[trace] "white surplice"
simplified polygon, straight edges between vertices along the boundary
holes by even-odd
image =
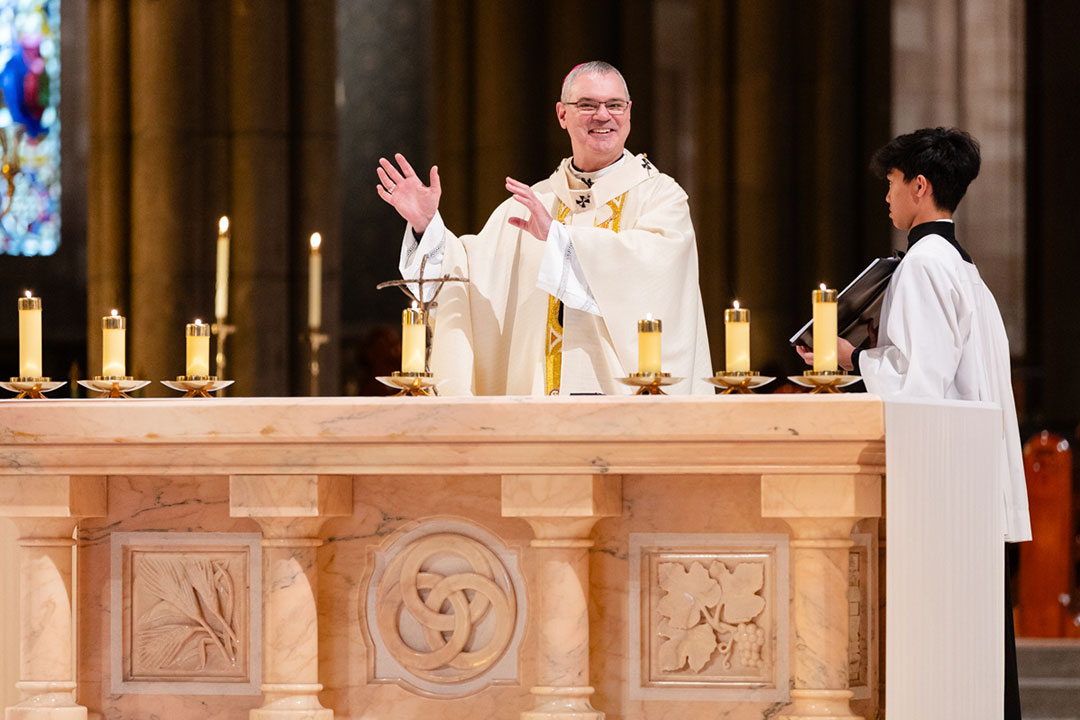
[[[1017,542],[1032,539],[1023,462],[1011,380],[1009,344],[996,300],[982,280],[975,265],[964,260],[957,249],[941,234],[929,234],[916,241],[897,267],[884,296],[877,347],[860,352],[856,371],[863,377],[868,391],[885,397],[934,398],[990,402],[1002,408],[1002,436],[994,448],[985,449],[997,455],[998,476],[986,479],[1000,490],[1006,541]]]
[[[469,284],[448,284],[438,295],[431,363],[442,395],[537,395],[545,393],[545,348],[550,294],[564,302],[560,393],[626,394],[635,390],[616,380],[638,370],[637,321],[651,315],[662,320],[662,370],[685,381],[665,388],[670,394],[713,394],[713,387],[702,380],[713,373],[699,288],[697,249],[686,194],[673,179],[657,170],[644,156],[625,153],[614,167],[588,177],[591,187],[572,173],[569,157],[550,177],[532,188],[555,219],[546,243],[508,224],[509,217],[527,217],[526,209],[512,198],[499,205],[479,234],[458,236],[446,229],[438,213],[416,245],[411,227],[405,231],[401,262],[403,276],[414,277],[422,254],[441,262],[424,273],[467,276]]]

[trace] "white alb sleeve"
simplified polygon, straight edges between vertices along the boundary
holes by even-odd
[[[440,213],[436,212],[418,242],[411,224],[407,225],[403,238],[399,264],[399,270],[404,280],[418,276],[422,260],[425,255],[429,258],[424,268],[424,278],[434,278],[440,276],[445,243],[445,227]],[[430,300],[435,290],[434,286],[427,286],[424,301]],[[418,288],[411,285],[410,290],[415,294]]]
[[[537,287],[545,291],[562,301],[567,307],[600,316],[600,309],[590,290],[582,268],[574,250],[572,239],[565,225],[559,222],[553,221],[549,230],[537,280]]]

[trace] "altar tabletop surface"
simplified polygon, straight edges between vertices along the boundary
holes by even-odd
[[[257,398],[0,401],[0,474],[188,474],[206,472],[217,474],[267,473],[410,474],[435,470],[445,474],[489,474],[519,471],[523,466],[542,473],[741,473],[783,468],[786,472],[881,472],[885,463],[884,403],[875,395],[847,394],[828,397],[801,395],[657,397],[298,398]]]

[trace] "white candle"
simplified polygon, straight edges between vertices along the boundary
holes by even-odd
[[[202,323],[200,319],[196,319],[195,322],[186,325],[186,375],[187,379],[198,378],[207,378],[209,374],[209,353],[210,325]]]
[[[750,372],[750,314],[748,309],[741,308],[736,300],[731,308],[724,311],[725,329],[725,354],[726,362],[725,367],[727,372]]]
[[[42,299],[31,295],[31,291],[26,291],[24,297],[18,299],[19,322],[19,378],[42,378]]]
[[[222,325],[228,313],[228,293],[230,244],[229,221],[228,216],[222,216],[219,221],[219,229],[217,245],[217,260],[215,298],[215,316]]]
[[[813,349],[814,359],[813,368],[814,372],[835,372],[837,368],[837,290],[829,289],[822,282],[820,289],[812,291],[813,313]]]
[[[111,315],[102,318],[103,341],[102,346],[102,376],[106,378],[118,378],[126,376],[126,319],[118,314],[117,310],[113,309]]]
[[[423,312],[415,305],[402,311],[402,364],[401,368],[403,373],[424,373],[426,366],[426,329],[423,319]]]
[[[662,324],[660,319],[653,319],[650,313],[645,319],[638,321],[639,366],[638,370],[640,374],[648,373],[659,374],[661,370],[661,338]]]
[[[318,330],[321,326],[321,284],[322,268],[320,248],[322,240],[320,233],[316,232],[311,235],[310,241],[309,274],[309,302],[308,325],[311,330]]]

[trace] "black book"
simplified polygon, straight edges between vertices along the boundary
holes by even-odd
[[[858,348],[867,339],[871,324],[876,328],[878,324],[883,297],[891,276],[901,260],[898,256],[886,258],[876,258],[853,280],[839,293],[837,301],[837,322],[838,334]],[[812,350],[813,344],[812,319],[788,340],[793,345],[804,345]]]

